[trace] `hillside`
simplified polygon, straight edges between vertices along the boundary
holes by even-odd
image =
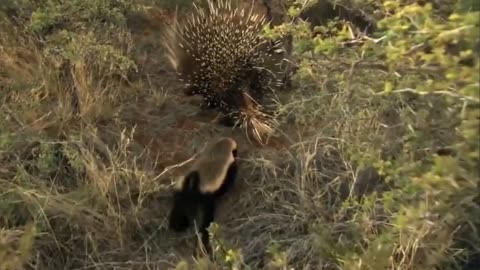
[[[182,85],[165,59],[162,30],[172,23],[175,7],[172,1],[94,0],[60,1],[6,0],[0,4],[0,205],[0,269],[433,269],[471,269],[480,263],[480,229],[479,145],[480,95],[479,91],[480,51],[479,8],[475,1],[368,1],[338,1],[345,9],[368,18],[377,27],[366,36],[355,28],[356,19],[349,25],[317,10],[330,10],[332,1],[311,1],[310,6],[299,0],[285,11],[274,1],[256,2],[255,11],[274,15],[275,27],[267,35],[291,34],[293,41],[291,62],[295,69],[291,86],[277,92],[276,131],[264,145],[249,140],[244,130],[218,125],[216,111],[201,111],[199,97],[185,97]],[[178,235],[167,230],[167,218],[170,206],[171,167],[188,159],[207,142],[220,136],[230,136],[239,143],[240,175],[235,191],[219,205],[213,237],[216,247],[215,260],[193,259],[196,244],[194,231]],[[191,12],[190,1],[176,1],[181,15]],[[297,18],[309,17],[310,24]],[[243,1],[247,9],[251,1]]]

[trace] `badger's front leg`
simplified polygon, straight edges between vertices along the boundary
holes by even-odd
[[[212,250],[209,241],[209,237],[208,228],[213,221],[214,223],[215,210],[216,206],[215,203],[215,198],[212,196],[208,196],[203,205],[203,216],[202,223],[200,231],[201,237],[201,241],[204,247],[207,252],[207,254],[211,254]]]

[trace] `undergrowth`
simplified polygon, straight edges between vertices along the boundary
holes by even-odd
[[[170,2],[118,0],[53,1],[7,0],[0,4],[0,263],[0,269],[350,269],[474,269],[480,255],[479,121],[480,117],[479,70],[479,8],[475,1],[333,1],[364,14],[377,23],[376,32],[368,37],[340,18],[318,27],[296,18],[309,5],[295,0],[288,9],[289,21],[266,31],[271,38],[287,34],[293,37],[294,50],[291,61],[296,70],[291,90],[279,94],[277,116],[281,125],[277,132],[284,142],[284,149],[243,144],[241,187],[226,203],[218,222],[211,227],[216,256],[212,262],[204,257],[193,260],[193,238],[174,235],[166,230],[169,182],[162,172],[165,167],[183,161],[201,141],[230,132],[241,142],[242,131],[218,130],[194,117],[173,84],[166,90],[157,86],[174,74],[164,73],[152,79],[151,73],[160,73],[159,68],[140,64],[142,35],[131,28],[131,20],[151,18],[159,10],[174,10]],[[156,51],[150,58],[162,63],[162,51]],[[158,45],[162,40],[155,39],[150,43]]]

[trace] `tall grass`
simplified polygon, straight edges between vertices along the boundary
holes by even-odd
[[[340,20],[315,28],[299,20],[292,20],[269,31],[269,35],[292,34],[294,42],[292,62],[296,69],[292,89],[278,94],[278,136],[262,147],[249,144],[241,130],[217,127],[197,113],[192,101],[183,97],[173,73],[166,68],[159,33],[174,7],[160,1],[100,0],[78,1],[11,1],[0,3],[0,269],[403,269],[466,269],[474,266],[479,254],[478,228],[480,224],[478,170],[479,154],[479,20],[478,7],[472,4],[435,1],[433,5],[407,1],[342,1],[338,3],[367,15],[378,22],[377,32],[367,38]],[[211,229],[215,250],[214,261],[201,256],[193,259],[195,245],[194,232],[177,236],[166,229],[169,201],[170,173],[162,173],[164,169],[187,159],[210,138],[224,135],[234,137],[240,144],[241,171],[236,191],[219,206],[217,222]],[[300,0],[289,8],[289,16],[295,18],[305,6]]]

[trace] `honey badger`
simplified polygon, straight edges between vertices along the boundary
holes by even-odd
[[[237,142],[231,138],[223,137],[210,144],[197,155],[192,164],[179,180],[174,187],[173,196],[173,207],[170,213],[169,222],[169,228],[177,232],[183,232],[189,227],[191,218],[195,216],[199,207],[202,212],[202,219],[200,227],[200,231],[202,243],[207,250],[210,250],[208,233],[207,229],[214,220],[215,211],[217,200],[228,192],[232,187],[237,176]]]

